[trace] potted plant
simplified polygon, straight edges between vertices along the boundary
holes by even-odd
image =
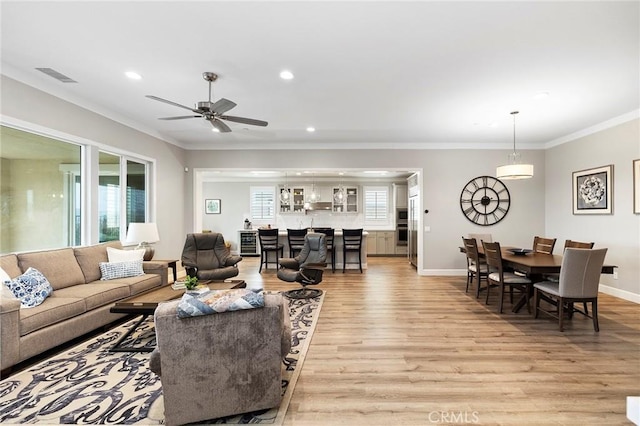
[[[198,284],[198,278],[194,276],[188,276],[188,274],[185,278],[185,288],[188,290],[192,290],[196,288]]]

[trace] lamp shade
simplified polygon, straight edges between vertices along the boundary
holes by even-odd
[[[159,236],[158,229],[156,223],[130,223],[129,226],[126,238],[126,243],[138,244],[143,243],[154,243],[159,241]]]
[[[496,170],[496,177],[499,179],[523,179],[532,178],[534,174],[534,166],[530,164],[508,164],[510,165],[499,166]]]

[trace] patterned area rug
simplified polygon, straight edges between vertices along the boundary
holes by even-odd
[[[114,353],[107,351],[125,331],[134,326],[137,318],[118,327],[40,363],[0,382],[0,423],[34,423],[50,425],[61,424],[134,424],[143,425],[162,424],[164,420],[161,381],[148,367],[149,353],[130,352]],[[249,423],[282,424],[313,333],[324,298],[323,294],[315,299],[299,300],[288,299],[292,330],[292,347],[284,362],[282,387],[283,398],[280,407],[246,414],[207,421],[205,424],[245,424]],[[152,317],[148,317],[123,345],[155,347],[155,334]]]

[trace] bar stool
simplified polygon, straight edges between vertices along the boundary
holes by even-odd
[[[362,228],[358,229],[343,229],[343,273],[345,272],[347,261],[347,252],[357,252],[358,256],[358,262],[360,273],[362,273],[362,261],[361,257],[362,241],[362,237],[363,229]]]
[[[305,237],[307,233],[307,228],[303,229],[287,229],[287,234],[288,242],[289,246],[290,258],[294,258],[298,252],[300,252],[304,246]]]
[[[326,238],[326,244],[327,252],[329,252],[331,257],[332,272],[335,272],[335,261],[334,240],[335,230],[332,228],[314,228],[314,232],[321,233],[325,234]]]
[[[284,246],[278,242],[278,228],[274,229],[258,229],[258,235],[260,243],[260,250],[261,258],[260,262],[259,273],[261,272],[263,263],[268,270],[268,256],[269,252],[275,252],[275,256],[276,270],[279,266],[279,257],[284,257],[283,252]]]

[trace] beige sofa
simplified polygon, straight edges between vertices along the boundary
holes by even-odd
[[[122,248],[121,242],[110,242],[99,245],[4,255],[0,257],[0,267],[13,279],[31,267],[39,270],[51,284],[53,291],[40,305],[33,308],[21,309],[19,300],[15,298],[7,286],[2,284],[0,290],[0,340],[1,370],[5,369],[54,347],[121,318],[125,314],[114,314],[109,312],[114,302],[167,283],[167,262],[142,262],[145,275],[102,281],[99,263],[108,261],[106,247]]]

